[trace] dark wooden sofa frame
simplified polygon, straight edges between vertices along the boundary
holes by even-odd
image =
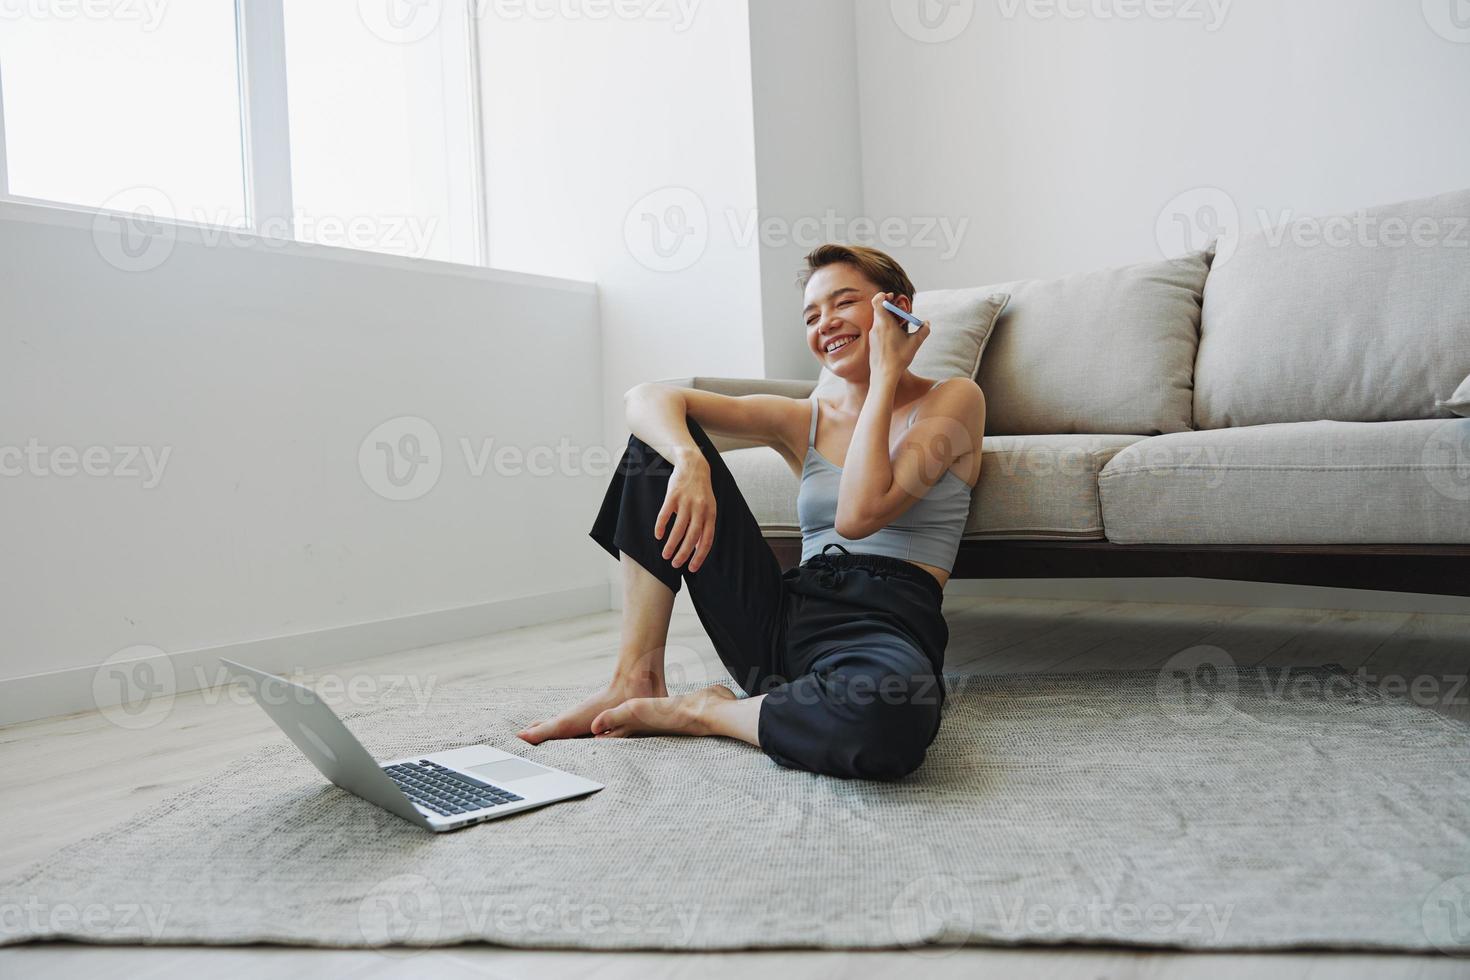
[[[1470,596],[1470,545],[1121,545],[1103,541],[984,540],[962,540],[952,575],[954,579],[1041,578],[1185,577],[1459,596]],[[783,570],[800,562],[800,538],[766,536]]]

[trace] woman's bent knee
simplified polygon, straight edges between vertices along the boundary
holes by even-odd
[[[852,758],[852,775],[861,778],[880,780],[897,780],[921,767],[938,728],[939,707],[917,699],[901,703],[877,703],[861,714],[861,730],[853,732],[856,751]]]
[[[937,732],[941,709],[937,687],[932,678],[919,677],[852,675],[836,672],[820,677],[809,675],[770,694],[762,710],[762,746],[778,763],[827,775],[878,780],[896,780],[919,768]]]

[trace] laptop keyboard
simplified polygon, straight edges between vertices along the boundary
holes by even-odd
[[[481,810],[519,801],[522,797],[496,786],[461,774],[426,760],[415,763],[407,763],[383,767],[384,772],[394,780],[412,802],[437,814],[447,816]]]

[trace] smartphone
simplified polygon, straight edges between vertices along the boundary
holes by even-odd
[[[884,300],[882,303],[883,307],[903,320],[909,325],[906,329],[907,334],[912,334],[922,327],[924,321],[905,311],[890,301]]]

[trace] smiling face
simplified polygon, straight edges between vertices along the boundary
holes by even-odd
[[[805,287],[803,301],[808,347],[823,365],[846,380],[861,381],[869,375],[868,334],[873,325],[872,297],[882,290],[853,265],[843,261],[821,267],[813,272]],[[893,302],[906,311],[910,309],[908,296],[896,296]]]

